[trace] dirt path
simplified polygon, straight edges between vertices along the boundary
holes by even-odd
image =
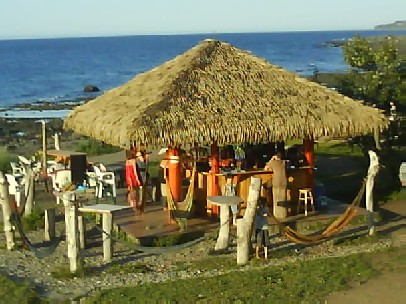
[[[352,303],[362,304],[363,303],[381,303],[390,304],[405,303],[406,295],[406,289],[404,288],[406,280],[406,248],[404,245],[401,249],[393,254],[389,254],[385,252],[381,253],[375,254],[372,260],[374,270],[382,271],[380,275],[365,282],[355,286],[348,290],[337,292],[332,294],[325,299],[325,303],[331,304]]]
[[[398,304],[405,303],[406,295],[406,290],[405,286],[406,278],[406,272],[388,272],[370,280],[363,284],[346,291],[342,291],[331,295],[325,299],[325,304],[340,304],[344,303],[349,304],[374,304],[372,303]]]
[[[391,233],[393,239],[403,246],[398,254],[399,259],[389,260],[388,255],[382,254],[378,254],[373,258],[373,267],[382,273],[376,277],[369,280],[363,284],[355,286],[348,290],[337,292],[332,294],[325,299],[325,303],[332,304],[339,304],[344,303],[351,304],[376,303],[395,304],[406,303],[406,290],[405,286],[406,278],[406,223],[406,201],[396,201],[385,204],[382,208],[383,214],[387,214],[390,218],[385,224],[377,227],[378,233]]]

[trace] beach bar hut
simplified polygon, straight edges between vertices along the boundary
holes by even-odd
[[[128,82],[107,92],[83,105],[76,107],[67,117],[64,124],[65,128],[119,147],[128,148],[133,144],[154,147],[170,146],[172,155],[179,155],[178,147],[195,144],[212,146],[211,195],[216,194],[217,174],[219,170],[218,159],[218,146],[227,144],[276,142],[296,138],[303,139],[305,152],[309,165],[314,165],[313,150],[313,141],[324,136],[348,137],[378,132],[387,127],[387,120],[380,110],[365,105],[360,101],[353,100],[323,86],[309,81],[257,57],[250,53],[223,42],[207,39],[173,59],[137,76]],[[179,164],[173,164],[169,173],[170,187],[175,200],[180,200]]]

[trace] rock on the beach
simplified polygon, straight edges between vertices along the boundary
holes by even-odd
[[[100,90],[97,86],[91,85],[87,85],[85,86],[83,91],[86,92],[99,92]]]

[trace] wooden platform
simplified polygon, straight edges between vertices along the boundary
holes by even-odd
[[[147,202],[144,214],[135,214],[132,210],[115,216],[114,222],[120,229],[128,234],[130,238],[137,242],[144,238],[148,238],[180,233],[180,229],[178,225],[169,223],[168,212],[163,210],[162,205],[158,202]],[[329,206],[322,210],[314,212],[309,212],[307,217],[301,214],[283,219],[282,222],[290,225],[299,231],[304,230],[311,226],[316,226],[319,224],[331,222],[335,218],[344,212],[348,205],[336,203],[336,204]],[[187,232],[208,232],[217,230],[219,227],[219,219],[208,216],[203,217],[193,217],[188,219],[187,228]],[[117,204],[122,205],[127,205],[125,197],[125,189],[118,189]],[[278,233],[278,228],[275,222],[271,219],[269,219],[271,233]],[[365,215],[366,211],[362,208],[358,208],[358,215]],[[230,229],[236,229],[232,225]]]

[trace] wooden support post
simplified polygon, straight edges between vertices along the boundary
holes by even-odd
[[[86,224],[84,216],[80,215],[78,217],[78,221],[79,239],[80,249],[85,249],[86,247]]]
[[[218,176],[216,176],[220,171],[219,163],[220,165],[219,156],[219,148],[216,141],[211,146],[211,155],[210,160],[211,168],[210,172],[211,190],[210,196],[214,196],[218,195],[218,190],[219,186],[218,181]],[[212,206],[211,214],[216,217],[219,213],[219,206],[213,205]]]
[[[112,258],[113,249],[111,236],[112,232],[113,218],[112,213],[103,213],[102,221],[103,237],[103,253],[104,261],[106,262],[110,262]]]
[[[177,202],[181,201],[181,173],[180,152],[178,148],[169,148],[167,153],[168,161],[168,176],[169,184],[174,201]]]
[[[223,250],[227,249],[229,242],[229,233],[230,227],[229,229],[230,222],[229,224],[230,216],[230,207],[227,205],[221,205],[220,208],[220,226],[219,235],[215,246],[215,250]]]
[[[83,267],[79,247],[78,218],[78,211],[76,206],[73,201],[74,197],[74,192],[66,192],[63,196],[63,200],[65,208],[66,237],[68,250],[68,255],[70,267],[70,270],[73,274]]]
[[[307,187],[313,188],[314,184],[314,171],[313,167],[315,166],[314,153],[314,142],[313,138],[309,139],[304,139],[303,141],[304,155],[306,159],[308,166],[312,167],[307,170],[308,174],[306,179]]]
[[[45,210],[45,229],[44,233],[45,233],[44,237],[46,241],[50,241],[54,239],[56,234],[55,233],[55,210],[54,208],[50,208]]]
[[[370,164],[368,170],[366,185],[366,207],[368,219],[368,234],[371,235],[375,234],[374,220],[373,211],[373,195],[374,181],[377,174],[379,170],[379,159],[377,155],[374,151],[370,150],[368,152],[370,159]]]
[[[10,250],[14,249],[15,244],[14,239],[14,229],[11,223],[12,212],[10,206],[8,186],[8,183],[3,172],[0,171],[0,202],[2,207],[3,219],[3,231],[5,232],[6,244],[7,249]]]
[[[252,233],[252,228],[256,212],[257,205],[260,191],[261,187],[261,179],[259,178],[251,177],[250,186],[247,201],[247,207],[243,219],[237,219],[237,265],[244,265],[248,262],[250,249],[252,247],[250,242]]]

